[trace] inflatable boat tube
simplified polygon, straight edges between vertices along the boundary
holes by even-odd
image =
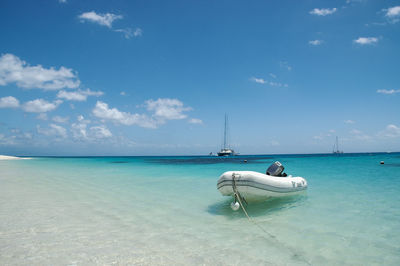
[[[293,177],[290,175],[286,177],[273,176],[251,171],[229,171],[222,174],[218,180],[217,187],[220,192],[223,196],[234,196],[233,188],[234,184],[233,178],[235,179],[235,183],[237,190],[240,194],[247,202],[252,201],[261,201],[273,197],[279,197],[299,194],[305,192],[307,188],[307,181],[302,177]]]

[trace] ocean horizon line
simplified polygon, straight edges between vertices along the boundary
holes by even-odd
[[[381,152],[370,151],[372,152],[346,152],[339,154],[331,153],[333,152],[327,153],[289,153],[257,154],[240,154],[233,156],[222,156],[202,154],[192,155],[185,154],[169,155],[156,155],[158,154],[152,155],[18,155],[2,154],[2,156],[13,156],[25,158],[23,157],[47,158],[105,158],[110,157],[108,158],[119,157],[204,157],[227,158],[243,157],[256,156],[300,156],[298,155],[305,156],[341,156],[356,155],[379,154],[393,154],[400,153],[400,151]]]

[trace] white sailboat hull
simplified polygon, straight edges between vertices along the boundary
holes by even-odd
[[[226,157],[229,156],[233,156],[237,155],[233,149],[231,149],[227,143],[227,131],[228,118],[226,114],[225,115],[224,133],[224,140],[223,147],[217,154],[218,156],[222,156]]]
[[[248,202],[265,200],[272,197],[280,197],[294,195],[304,193],[307,188],[307,181],[301,177],[294,177],[290,176],[286,177],[282,177],[272,176],[252,171],[229,171],[222,174],[218,180],[217,187],[221,194],[225,196],[234,196],[233,185],[234,187],[233,174],[235,177],[235,182],[237,190],[244,199]]]

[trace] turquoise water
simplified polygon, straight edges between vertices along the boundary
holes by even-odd
[[[80,158],[35,158],[30,160],[0,161],[0,265],[113,265],[135,264],[140,265],[266,265],[400,265],[400,153],[386,154],[305,155],[259,156],[241,156],[229,159],[209,157],[102,157]],[[248,213],[262,229],[248,221],[242,211],[234,212],[229,207],[231,199],[220,195],[216,188],[217,179],[224,172],[230,170],[250,170],[262,172],[275,160],[281,161],[289,174],[305,177],[310,185],[306,195],[267,201],[247,206]],[[383,160],[385,165],[378,164]]]

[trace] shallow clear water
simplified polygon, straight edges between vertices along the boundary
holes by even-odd
[[[35,158],[31,160],[0,161],[0,264],[50,265],[131,264],[147,265],[162,264],[186,265],[190,264],[223,265],[310,265],[400,265],[400,153],[380,154],[249,156],[241,156],[229,159],[210,157],[118,157],[76,158]],[[217,179],[226,170],[252,170],[262,172],[275,160],[281,161],[289,174],[306,177],[309,185],[307,195],[272,200],[247,206],[248,213],[263,230],[247,220],[242,211],[233,212],[229,206],[232,199],[220,195],[216,188]],[[378,164],[383,160],[385,165]]]

